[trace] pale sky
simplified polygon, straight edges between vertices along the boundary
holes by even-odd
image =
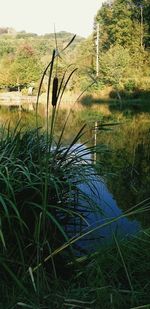
[[[32,32],[40,34],[54,32],[54,23],[57,31],[66,31],[86,37],[92,33],[93,23],[94,18],[103,1],[101,0],[0,0],[0,27],[12,27],[19,31],[24,30],[28,32]]]

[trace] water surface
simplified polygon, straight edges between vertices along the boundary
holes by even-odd
[[[121,113],[114,113],[110,116],[104,117],[100,114],[89,109],[85,108],[85,110],[80,111],[74,110],[71,114],[63,137],[63,141],[66,145],[71,142],[76,133],[80,130],[81,127],[86,121],[88,129],[86,133],[80,140],[81,144],[88,140],[89,145],[94,145],[95,141],[93,126],[94,122],[102,119],[106,122],[114,122],[118,121],[121,124],[110,131],[102,131],[96,133],[96,142],[100,147],[105,143],[107,152],[101,151],[96,158],[98,165],[96,165],[97,173],[102,177],[101,179],[98,175],[88,179],[92,187],[89,186],[85,183],[80,184],[80,190],[84,192],[97,206],[95,213],[87,212],[87,220],[90,227],[84,226],[85,232],[92,228],[99,226],[119,216],[122,216],[124,212],[139,202],[149,197],[150,179],[150,115],[145,113],[134,115],[131,118],[123,117]],[[94,238],[98,239],[98,243],[104,243],[104,241],[112,239],[114,233],[119,237],[124,237],[122,236],[136,233],[141,227],[145,227],[149,225],[149,216],[142,214],[133,218],[122,218],[108,225],[104,228],[99,228],[92,236],[92,233],[87,236],[87,239],[92,238],[91,243],[93,247]],[[13,128],[20,118],[23,128],[33,128],[35,125],[35,113],[28,111],[18,111],[14,109],[0,108],[0,125],[10,122]],[[61,110],[57,119],[57,123],[55,131],[55,135],[57,140],[69,111]],[[42,105],[39,112],[39,125],[45,126],[46,122],[45,115],[45,110]],[[80,208],[85,207],[84,200],[80,201]],[[82,241],[82,247],[88,246],[85,244],[87,240]],[[97,239],[95,245],[97,245]]]

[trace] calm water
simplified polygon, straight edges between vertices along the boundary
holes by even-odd
[[[103,175],[107,175],[107,183],[110,190],[115,197],[117,203],[122,210],[126,210],[140,202],[150,197],[150,114],[141,114],[126,120],[124,119],[122,124],[113,129],[113,131],[109,133],[105,133],[98,137],[97,143],[103,142],[107,145],[108,153],[102,154],[98,156],[97,160],[101,160],[103,163],[100,173]],[[144,227],[149,226],[149,215],[138,216]]]
[[[79,191],[76,195],[75,202],[76,208],[80,211],[81,215],[83,212],[86,222],[83,222],[78,216],[75,220],[74,217],[68,228],[68,232],[70,236],[74,236],[75,232],[74,229],[74,225],[80,228],[80,232],[79,233],[76,231],[77,238],[81,233],[82,238],[75,244],[77,248],[84,252],[88,247],[88,251],[94,251],[96,247],[109,244],[114,241],[114,235],[120,239],[125,237],[129,237],[135,234],[141,230],[141,226],[140,221],[123,216],[123,211],[118,207],[117,202],[114,197],[108,189],[106,184],[103,178],[96,174],[93,168],[88,167],[86,179],[81,182],[78,186]],[[82,148],[86,152],[85,146],[81,144],[76,146],[80,148],[80,153]],[[92,155],[88,154],[88,159],[86,154],[85,159],[88,160],[92,159]],[[84,155],[81,157],[84,159]]]
[[[89,145],[93,145],[95,143],[102,148],[96,159],[97,163],[101,164],[96,165],[97,173],[103,177],[104,183],[98,175],[93,177],[89,180],[92,185],[92,189],[84,183],[80,185],[80,189],[92,199],[96,204],[100,204],[103,211],[101,214],[98,212],[88,214],[87,218],[90,225],[94,228],[115,217],[122,215],[123,211],[127,210],[131,207],[149,197],[150,195],[150,114],[143,113],[127,118],[123,117],[121,113],[115,113],[104,118],[101,113],[85,108],[86,109],[80,111],[74,110],[70,116],[70,120],[67,125],[63,139],[65,144],[68,144],[79,130],[83,123],[87,122],[87,133],[81,138],[80,142],[83,143],[87,140]],[[102,244],[104,240],[112,238],[112,231],[122,237],[122,235],[135,233],[140,229],[149,225],[149,218],[143,214],[135,217],[131,219],[123,218],[102,229],[98,229],[95,233],[85,237],[85,241],[80,242],[83,248],[85,247],[86,239],[93,239],[98,238]],[[10,122],[13,128],[20,118],[23,127],[32,128],[35,124],[35,116],[34,112],[19,112],[14,109],[10,111],[6,108],[0,108],[0,125]],[[93,131],[95,122],[99,123],[102,118],[107,123],[118,122],[121,124],[112,127],[112,130],[104,131]],[[58,117],[55,133],[56,139],[59,135],[62,127],[66,118],[68,111],[61,110]],[[42,107],[39,113],[39,125],[45,126],[45,111]],[[85,206],[82,200],[80,207]],[[85,226],[85,233],[89,228]],[[105,151],[103,151],[104,147],[101,146],[105,144]]]

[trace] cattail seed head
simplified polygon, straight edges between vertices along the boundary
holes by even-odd
[[[55,107],[57,103],[57,98],[58,84],[58,78],[56,77],[54,77],[53,81],[52,96],[52,106],[54,106]]]

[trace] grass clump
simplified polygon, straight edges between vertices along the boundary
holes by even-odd
[[[74,260],[73,249],[69,241],[69,232],[67,231],[68,225],[74,234],[79,232],[82,226],[86,222],[83,209],[82,214],[77,207],[76,194],[80,195],[78,184],[85,179],[88,169],[91,164],[84,157],[93,150],[88,148],[86,150],[78,144],[85,131],[85,124],[78,132],[67,147],[63,146],[62,141],[67,125],[69,115],[67,115],[60,133],[56,141],[55,129],[58,113],[60,103],[69,81],[76,69],[68,73],[68,67],[61,79],[57,75],[57,67],[59,54],[54,49],[51,61],[47,66],[42,76],[37,97],[36,110],[36,125],[35,129],[22,130],[20,122],[16,125],[15,129],[11,129],[10,125],[1,128],[0,137],[0,203],[1,210],[0,225],[0,240],[1,244],[0,253],[0,274],[3,298],[1,299],[2,306],[13,308],[19,304],[20,307],[37,308],[41,303],[45,303],[45,295],[43,291],[51,286],[51,280],[57,281],[57,278],[67,274],[67,263]],[[46,130],[39,127],[38,107],[39,109],[39,99],[43,81],[46,74],[48,77],[46,107]],[[26,303],[26,299],[30,297],[31,301]],[[33,298],[30,294],[30,289],[33,293]],[[73,41],[74,37],[67,45],[67,46]],[[33,305],[35,300],[36,305]]]

